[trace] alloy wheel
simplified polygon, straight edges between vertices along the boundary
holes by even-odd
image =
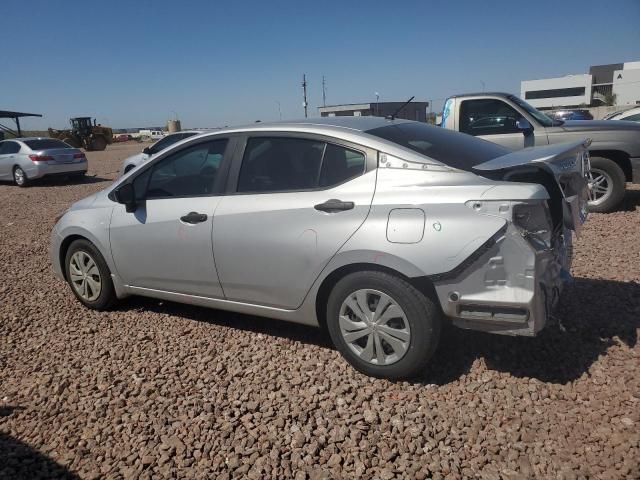
[[[387,294],[373,289],[360,289],[348,295],[341,305],[339,316],[339,326],[342,337],[350,349],[363,360],[374,365],[390,365],[400,360],[408,350],[411,338],[410,326],[405,313],[395,300]]]
[[[589,204],[594,205],[598,205],[604,202],[611,196],[613,188],[613,180],[610,175],[606,171],[591,167],[589,178],[590,187],[589,192]]]
[[[97,265],[94,259],[85,251],[79,250],[72,255],[69,265],[69,274],[72,285],[78,295],[87,301],[95,301],[100,295],[102,288],[102,283],[100,273]]]
[[[25,174],[23,170],[19,167],[16,167],[14,171],[14,179],[17,185],[22,186],[25,182]]]

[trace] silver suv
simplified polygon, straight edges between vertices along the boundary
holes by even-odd
[[[436,348],[442,323],[447,321],[461,327],[512,335],[534,335],[544,327],[568,274],[572,233],[578,230],[586,217],[588,157],[583,143],[555,145],[514,152],[473,137],[411,121],[344,117],[289,123],[260,124],[199,135],[167,149],[108,188],[72,205],[55,225],[51,237],[51,260],[58,276],[68,282],[74,295],[89,308],[105,310],[117,299],[133,294],[257,315],[327,328],[336,347],[356,369],[370,375],[389,378],[411,377],[423,369]]]

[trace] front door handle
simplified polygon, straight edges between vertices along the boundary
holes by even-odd
[[[208,218],[206,214],[202,214],[195,212],[191,212],[186,215],[180,217],[180,220],[186,223],[193,224],[202,223],[200,222],[205,222]]]
[[[323,203],[315,205],[314,207],[316,210],[323,211],[328,213],[332,213],[336,212],[349,210],[353,209],[355,205],[354,202],[348,201],[343,201],[336,199],[331,199]]]

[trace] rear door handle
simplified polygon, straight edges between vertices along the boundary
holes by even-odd
[[[193,224],[202,223],[200,222],[205,222],[208,218],[206,214],[202,214],[195,212],[191,212],[181,217],[180,216],[180,220],[186,223]]]
[[[336,199],[331,199],[323,203],[315,205],[314,207],[316,210],[323,211],[328,213],[332,213],[336,212],[349,210],[353,209],[355,205],[354,202],[348,201],[343,201]]]

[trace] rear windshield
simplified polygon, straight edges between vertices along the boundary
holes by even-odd
[[[507,154],[509,150],[496,144],[443,128],[416,122],[408,122],[394,124],[369,130],[364,132],[395,143],[449,166],[459,169],[469,171],[475,166],[500,156]]]
[[[23,142],[34,151],[47,149],[74,148],[62,141],[54,139],[40,139],[36,140],[28,140]]]

